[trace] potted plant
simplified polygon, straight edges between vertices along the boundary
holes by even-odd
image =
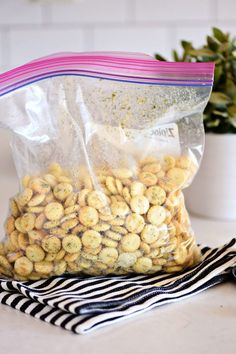
[[[215,61],[215,66],[214,85],[210,99],[204,113],[204,124],[206,135],[204,156],[201,165],[201,167],[192,185],[186,190],[185,195],[188,208],[192,213],[208,217],[220,219],[236,220],[236,39],[216,28],[212,28],[212,35],[206,37],[206,43],[200,48],[196,49],[191,42],[185,41],[180,42],[184,51],[180,56],[175,49],[172,51],[173,59],[177,61],[200,62]],[[156,53],[156,59],[161,60],[166,60],[160,55]]]

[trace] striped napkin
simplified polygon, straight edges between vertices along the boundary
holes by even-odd
[[[202,262],[191,269],[178,274],[139,275],[94,277],[81,277],[68,275],[37,281],[14,281],[0,278],[0,303],[5,304],[41,320],[79,334],[83,334],[106,325],[111,324],[142,313],[158,306],[187,298],[215,285],[234,278],[236,262],[236,239],[232,239],[228,244],[218,248],[201,247],[203,258]]]

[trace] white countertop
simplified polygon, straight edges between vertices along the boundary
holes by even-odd
[[[230,354],[235,352],[236,344],[235,330],[236,326],[236,302],[235,297],[236,283],[227,283],[215,287],[184,301],[160,307],[147,313],[101,329],[86,335],[76,335],[33,318],[3,305],[0,305],[0,353],[15,354],[37,354],[42,353],[59,354],[64,353],[73,354],[77,353],[86,354],[123,354],[130,353],[141,354],[148,353],[183,354],[187,353],[196,354]],[[229,222],[211,221],[192,217],[193,226],[198,241],[211,246],[221,245],[236,236],[236,222]],[[1,226],[6,215],[8,198],[17,191],[16,179],[3,172],[7,170],[0,161],[0,224]],[[3,234],[2,227],[0,227],[1,234]]]

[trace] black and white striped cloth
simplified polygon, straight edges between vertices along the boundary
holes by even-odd
[[[14,281],[0,278],[0,303],[5,304],[41,320],[71,331],[78,334],[83,334],[103,326],[111,324],[142,313],[155,307],[187,298],[215,285],[233,279],[236,263],[236,242],[234,238],[230,243],[218,248],[201,247],[203,258],[202,262],[193,268],[180,274],[138,275],[103,277],[81,277],[68,275],[37,281]]]

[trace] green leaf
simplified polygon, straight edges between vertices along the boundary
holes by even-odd
[[[155,57],[156,59],[162,61],[167,61],[164,57],[157,53],[156,52]]]
[[[236,82],[236,60],[232,60],[231,62],[232,72],[234,76]]]
[[[224,118],[227,118],[228,116],[227,112],[224,111],[214,110],[213,109],[212,114],[213,114],[217,116],[220,116]]]
[[[207,36],[207,40],[208,46],[212,51],[217,52],[217,50],[218,50],[220,46],[220,42],[216,39],[210,36]]]
[[[231,97],[232,100],[236,95],[236,84],[231,78],[227,78],[225,83],[225,87],[224,91],[227,95],[227,96]]]
[[[197,57],[212,56],[216,54],[211,50],[206,48],[201,48],[203,49],[191,49],[189,52],[189,54],[194,56]]]
[[[212,92],[211,96],[210,97],[209,102],[213,104],[220,105],[228,104],[231,100],[228,96],[221,92]]]
[[[181,61],[179,56],[176,50],[172,50],[171,54],[172,52],[172,56],[174,60],[174,61],[178,62]]]
[[[223,53],[223,56],[227,57],[227,53],[231,51],[232,48],[229,47],[231,47],[231,43],[227,42],[225,42],[221,44],[219,48],[219,52]]]
[[[232,106],[227,107],[227,112],[228,112],[230,117],[236,118],[236,105],[232,105]]]
[[[192,43],[184,40],[182,40],[181,43],[182,46],[185,51],[187,51],[191,49],[192,47]]]
[[[222,32],[219,28],[215,27],[212,28],[212,29],[214,37],[220,42],[222,43],[228,40],[228,35]]]
[[[230,124],[235,128],[236,128],[236,117],[230,117],[229,120]]]
[[[236,36],[234,34],[234,37],[232,39],[232,43],[235,49],[236,45]]]
[[[217,119],[213,120],[206,122],[206,126],[209,127],[218,127],[220,123],[220,119]]]
[[[217,65],[215,66],[214,77],[214,85],[218,85],[217,84],[219,81],[223,72],[223,70],[222,65]]]

